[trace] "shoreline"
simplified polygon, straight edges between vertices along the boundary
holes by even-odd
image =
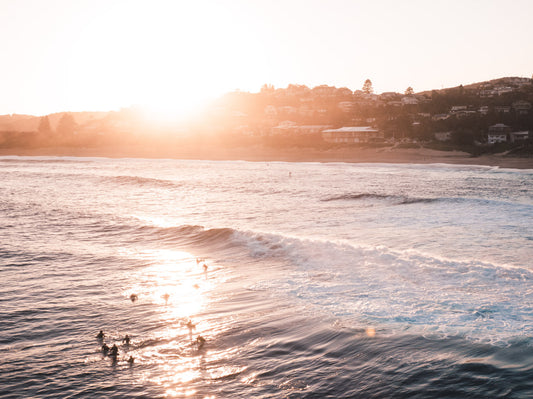
[[[103,148],[73,148],[69,147],[23,148],[0,149],[0,156],[62,156],[85,157],[126,158],[210,160],[239,160],[257,162],[318,162],[373,163],[394,163],[473,165],[520,169],[533,169],[533,158],[523,157],[512,157],[500,155],[483,155],[474,157],[465,152],[453,151],[440,151],[422,148],[418,149],[377,148],[340,148],[325,150],[304,148],[277,149],[261,147],[220,148],[206,147],[190,147],[168,148],[156,146],[115,146]]]

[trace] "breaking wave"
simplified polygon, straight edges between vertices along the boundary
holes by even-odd
[[[524,339],[533,346],[533,318],[531,314],[533,303],[533,272],[523,268],[511,267],[473,260],[456,260],[439,258],[413,251],[396,251],[383,247],[361,246],[350,242],[306,239],[278,234],[236,230],[231,228],[206,229],[201,226],[184,226],[168,228],[142,227],[144,236],[148,233],[166,242],[198,246],[216,256],[217,251],[230,249],[235,256],[248,257],[250,261],[242,264],[258,263],[263,265],[258,272],[265,277],[251,288],[267,291],[299,301],[316,312],[339,318],[341,323],[352,325],[371,325],[396,333],[411,333],[433,338],[460,337],[476,342],[505,346]],[[270,264],[284,262],[286,270],[280,275],[271,272]]]
[[[395,204],[429,203],[439,201],[439,198],[414,198],[403,196],[390,195],[386,195],[370,193],[358,193],[354,194],[344,194],[330,197],[322,199],[323,202],[338,201],[363,200],[387,200],[391,201]]]
[[[152,178],[148,178],[139,176],[108,176],[102,178],[103,181],[119,185],[125,185],[144,186],[157,187],[168,188],[179,187],[179,183],[169,180]]]

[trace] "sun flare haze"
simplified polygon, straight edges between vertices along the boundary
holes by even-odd
[[[0,31],[6,39],[0,73],[4,95],[0,102],[0,112],[43,114],[64,111],[109,111],[137,104],[164,118],[182,117],[209,101],[233,90],[258,91],[265,82],[280,88],[292,83],[309,85],[329,84],[358,90],[366,78],[372,78],[376,91],[403,91],[408,85],[419,91],[467,83],[501,76],[530,76],[533,62],[531,52],[520,50],[520,41],[513,38],[531,36],[531,25],[526,17],[532,6],[528,1],[513,2],[515,8],[524,10],[507,18],[501,14],[501,1],[446,2],[446,7],[437,7],[430,3],[416,0],[403,2],[385,1],[368,2],[335,0],[331,2],[308,1],[128,1],[1,0]],[[488,29],[490,21],[499,20],[498,29]]]

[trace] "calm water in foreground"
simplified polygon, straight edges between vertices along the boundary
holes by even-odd
[[[181,397],[208,398],[533,398],[533,170],[515,170],[473,166],[225,162],[131,159],[0,157],[0,398]],[[101,328],[106,333],[104,343],[120,347],[116,362],[102,354],[96,335]],[[201,350],[193,342],[199,334],[207,340]],[[127,333],[132,339],[128,346],[121,341]],[[190,332],[186,324],[190,319],[197,326]]]

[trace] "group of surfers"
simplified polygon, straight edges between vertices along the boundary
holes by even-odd
[[[112,358],[114,362],[117,360],[119,349],[115,343],[111,348],[104,342],[101,349],[104,356],[108,356]],[[104,331],[100,330],[96,337],[102,343],[105,336]],[[129,346],[130,338],[127,334],[122,341],[126,346]],[[126,361],[130,364],[134,364],[134,357],[130,355],[129,359]]]
[[[111,348],[105,343],[103,343],[101,349],[104,356],[108,356],[112,358],[114,362],[117,360],[119,349],[115,343]],[[205,338],[200,335],[198,335],[195,341],[195,343],[198,349],[199,350],[203,348],[206,342]],[[192,330],[197,327],[189,319],[186,325],[189,330],[189,334],[192,340]],[[207,277],[207,272],[208,266],[204,263],[204,259],[196,259],[197,264],[203,263],[203,267],[204,272]],[[122,343],[127,347],[129,346],[131,340],[128,334],[122,339]],[[105,335],[102,329],[95,337],[101,342],[103,342]],[[130,299],[133,303],[138,299],[138,295],[134,293],[130,295]],[[130,365],[134,363],[134,357],[131,355],[127,361]],[[170,296],[167,292],[163,297],[167,303]]]

